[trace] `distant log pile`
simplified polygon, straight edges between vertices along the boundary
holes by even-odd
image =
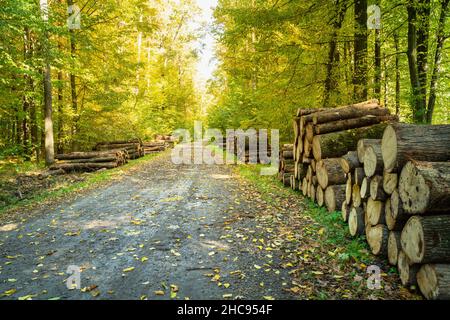
[[[134,140],[123,141],[119,141],[103,142],[97,143],[95,147],[94,146],[94,151],[104,151],[115,150],[119,149],[128,152],[129,158],[133,160],[144,156],[144,151],[142,145],[141,139],[132,139]]]
[[[329,212],[340,210],[352,236],[364,235],[373,254],[387,257],[390,263],[398,267],[403,286],[417,285],[427,299],[450,299],[450,125],[424,126],[398,123],[396,117],[390,115],[388,110],[379,106],[376,100],[358,104],[334,109],[299,110],[294,120],[295,144],[283,146],[280,159],[279,178],[286,185],[298,190],[320,206],[326,206]]]
[[[253,164],[259,163],[266,164],[270,163],[271,159],[271,147],[268,136],[264,136],[264,141],[257,131],[256,133],[244,134],[237,134],[233,136],[227,138],[223,138],[218,141],[214,141],[214,145],[221,149],[226,150],[235,155],[239,162],[246,164],[252,163]],[[228,142],[227,139],[231,139]],[[227,150],[228,147],[231,150]]]
[[[153,154],[165,151],[166,149],[173,148],[175,144],[176,140],[173,136],[171,136],[157,135],[154,141],[144,142],[142,144],[144,155]]]
[[[62,170],[65,172],[86,172],[95,171],[101,169],[111,169],[122,165],[128,162],[129,156],[127,150],[116,149],[116,150],[85,152],[77,152],[65,154],[59,154],[55,157],[58,161],[49,168],[53,171]]]

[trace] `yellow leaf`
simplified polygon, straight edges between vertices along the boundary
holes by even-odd
[[[147,299],[147,295],[142,295],[140,298],[140,300],[146,300]]]
[[[232,298],[232,294],[223,294],[223,298],[225,299],[230,298]]]
[[[3,295],[8,296],[10,296],[14,294],[14,292],[15,294],[17,290],[15,289],[12,289],[5,291]]]
[[[271,296],[264,296],[262,297],[266,300],[275,300],[275,298]]]
[[[130,272],[134,270],[136,268],[134,267],[131,267],[123,269],[123,272]]]
[[[161,290],[157,290],[159,291],[154,291],[154,294],[158,296],[162,296],[165,295],[165,292]]]
[[[255,264],[254,267],[257,269],[261,269],[261,266]]]
[[[148,258],[144,256],[144,257],[141,258],[141,262],[145,262],[148,261]]]
[[[20,297],[17,299],[22,301],[25,300],[33,300],[31,299],[37,295],[27,295],[25,296]]]
[[[230,286],[230,284],[229,283],[225,283],[222,285],[226,288],[229,288]]]

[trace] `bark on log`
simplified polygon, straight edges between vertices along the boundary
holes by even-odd
[[[342,205],[341,210],[342,218],[344,222],[348,222],[349,217],[352,206],[350,205],[348,205],[344,202]]]
[[[408,257],[413,263],[445,263],[450,262],[450,216],[446,215],[444,216],[414,216],[409,219],[402,232],[401,239],[402,249]]]
[[[334,212],[338,210],[342,207],[342,204],[345,200],[345,191],[346,185],[331,185],[333,186],[328,186],[326,190],[325,191],[325,203],[327,208],[329,212]]]
[[[313,150],[314,158],[317,160],[328,158],[332,158],[341,157],[346,154],[350,150],[356,150],[359,139],[369,138],[378,139],[382,136],[383,132],[387,125],[386,123],[382,123],[373,126],[354,129],[338,132],[315,136],[313,139]]]
[[[314,124],[318,124],[340,120],[349,119],[366,115],[372,110],[378,110],[376,112],[381,109],[378,100],[370,100],[368,101],[352,105],[340,107],[333,109],[329,109],[323,112],[317,113],[312,115],[312,120]]]
[[[360,167],[361,165],[359,161],[358,156],[356,151],[349,151],[348,153],[341,157],[341,165],[345,173],[349,173],[354,171],[354,169]]]
[[[359,128],[373,125],[388,121],[399,121],[397,116],[384,115],[382,116],[368,115],[362,117],[336,121],[320,124],[314,126],[314,135],[320,135],[335,132],[346,130]],[[379,113],[386,113],[386,109],[384,109]],[[308,135],[308,125],[306,129]]]
[[[393,216],[391,198],[386,199],[385,208],[385,218],[386,224],[389,230],[394,231],[402,231],[404,226],[405,225],[407,221],[407,217],[406,216],[402,216],[398,219]]]
[[[298,109],[297,112],[297,117],[300,117],[313,114],[313,113],[325,111],[330,109],[321,108],[317,108],[319,109]]]
[[[397,123],[389,125],[384,132],[382,140],[382,154],[385,171],[392,172],[398,168],[402,168],[407,162],[413,159],[417,161],[426,161],[437,162],[450,160],[450,125],[435,125],[431,126],[404,124]]]
[[[364,209],[359,207],[357,208],[353,207],[351,210],[348,221],[350,235],[352,236],[363,235],[365,232],[364,210]]]
[[[388,197],[383,188],[383,177],[378,175],[373,177],[372,178],[370,184],[370,195],[373,200],[380,201],[385,201]]]
[[[337,185],[346,183],[346,175],[340,164],[340,158],[332,158],[330,159],[324,159],[319,161],[316,166],[317,177],[319,183],[324,190],[330,185]]]
[[[358,185],[359,186],[361,186],[363,181],[365,177],[364,171],[363,168],[359,167],[357,168],[355,168],[353,178],[354,176],[354,183]]]
[[[417,283],[417,273],[419,269],[419,265],[415,264],[412,264],[412,263],[407,256],[403,250],[401,250],[398,256],[398,269],[402,285],[406,287],[416,285]]]
[[[399,192],[403,205],[404,210],[410,214],[450,213],[450,162],[424,162],[414,161],[406,164],[401,173],[399,181]]]
[[[398,257],[399,253],[401,250],[401,244],[400,239],[401,233],[396,231],[392,231],[389,233],[388,244],[388,260],[390,264],[396,266],[398,263]]]
[[[379,224],[380,225],[373,226],[367,229],[368,231],[366,235],[366,238],[371,250],[374,255],[383,255],[383,256],[387,255],[387,254],[389,231],[385,225]]]
[[[115,168],[119,165],[118,164],[117,162],[109,162],[105,163],[67,163],[55,164],[53,165],[48,169],[53,170],[57,170],[61,169],[65,171],[65,172],[82,171],[95,171],[101,169],[110,169]]]
[[[433,265],[427,264],[422,266],[419,270],[417,274],[417,282],[420,289],[422,293],[427,299],[432,300],[450,300],[450,264],[435,264]]]
[[[369,198],[367,202],[367,210],[366,208],[368,220],[366,223],[370,223],[373,226],[380,224],[385,224],[385,206],[384,202],[378,201],[372,200],[374,199]]]
[[[110,150],[112,151],[96,152],[76,152],[65,154],[59,154],[55,156],[55,159],[60,160],[69,160],[84,159],[88,159],[101,157],[105,157],[118,154],[120,152],[117,150]]]
[[[398,186],[398,177],[397,173],[390,173],[386,171],[384,171],[383,176],[383,188],[385,192],[389,195],[391,195],[393,192]]]

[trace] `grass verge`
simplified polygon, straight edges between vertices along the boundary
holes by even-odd
[[[261,176],[260,171],[263,165],[238,165],[237,170],[239,175],[253,184],[266,202],[273,204],[281,203],[286,200],[294,196],[301,197],[305,208],[304,214],[309,216],[315,221],[327,230],[325,239],[324,241],[328,244],[345,247],[346,251],[341,258],[345,260],[351,258],[357,261],[365,261],[369,260],[370,255],[368,251],[368,246],[363,237],[351,238],[348,233],[348,226],[342,220],[340,212],[329,213],[325,208],[321,208],[310,200],[304,197],[299,192],[283,186],[281,182],[277,180],[275,176]]]

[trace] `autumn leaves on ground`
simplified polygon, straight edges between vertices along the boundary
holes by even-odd
[[[397,273],[382,261],[373,260],[362,241],[349,239],[338,215],[329,214],[314,207],[293,191],[284,189],[271,177],[259,177],[259,166],[173,165],[169,154],[165,153],[152,159],[146,159],[114,176],[112,180],[99,182],[95,187],[26,209],[26,215],[21,208],[2,214],[0,225],[0,294],[2,299],[388,299],[414,298],[406,289],[398,288]],[[368,290],[366,269],[368,264],[377,264],[383,269],[381,290]],[[66,286],[68,266],[78,266],[81,270],[81,289],[68,290]]]

